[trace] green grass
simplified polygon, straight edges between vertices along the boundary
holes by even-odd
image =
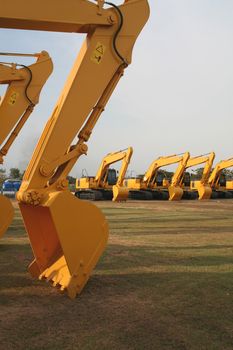
[[[25,268],[32,259],[32,254],[19,211],[16,211],[15,220],[0,244],[0,348],[5,350],[12,349],[40,349],[125,350],[157,349],[224,350],[233,350],[233,200],[224,201],[168,203],[170,202],[133,202],[124,204],[106,203],[97,203],[108,218],[111,233],[108,246],[83,292],[76,300],[72,301],[44,282],[32,280]]]

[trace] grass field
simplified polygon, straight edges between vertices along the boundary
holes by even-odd
[[[233,200],[204,202],[190,201],[177,203],[163,202],[131,202],[123,204],[117,204],[109,202],[98,203],[108,218],[111,232],[108,247],[82,294],[74,302],[44,282],[32,280],[25,268],[32,259],[32,254],[19,211],[16,210],[15,220],[0,244],[0,349],[27,349],[49,350],[54,349],[101,350],[148,349],[233,350]]]

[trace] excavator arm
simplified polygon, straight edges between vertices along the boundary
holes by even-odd
[[[179,200],[182,198],[183,194],[183,189],[182,191],[184,174],[187,169],[201,164],[206,163],[203,172],[201,180],[196,183],[196,188],[198,192],[199,196],[199,199],[206,199],[206,196],[208,196],[209,188],[207,184],[207,180],[212,168],[213,162],[215,158],[215,154],[216,153],[212,152],[207,154],[189,158],[186,164],[182,169],[179,175],[179,179],[176,182],[177,189],[178,187],[182,190],[181,192],[174,195],[169,199],[172,200]]]
[[[7,84],[8,86],[0,105],[0,121],[1,125],[0,132],[0,164],[4,163],[2,158],[6,155],[15,139],[32,112],[35,106],[39,101],[39,96],[43,86],[52,72],[53,68],[52,60],[51,59],[46,51],[42,51],[41,53],[33,54],[20,54],[8,53],[3,56],[22,56],[37,57],[37,62],[29,66],[20,64],[0,63],[0,84]],[[3,145],[2,144],[8,136],[7,142]],[[4,55],[1,52],[0,55]]]
[[[228,158],[230,159],[220,161],[215,167],[209,178],[208,183],[211,187],[213,189],[217,188],[218,186],[219,181],[221,173],[223,170],[228,168],[233,167],[233,158]]]
[[[132,146],[127,149],[116,152],[107,154],[103,159],[95,177],[84,177],[76,181],[77,185],[76,186],[78,190],[76,194],[78,198],[82,198],[82,194],[84,193],[84,199],[93,199],[97,200],[94,195],[93,191],[111,188],[113,192],[113,201],[122,201],[127,199],[128,195],[128,191],[123,185],[124,178],[133,152]],[[109,168],[111,165],[122,160],[122,166],[121,166],[116,184],[112,186],[109,186],[108,182]],[[91,191],[91,198],[87,198],[87,194],[88,190]],[[96,197],[100,200],[99,196],[101,194],[97,192],[98,196]]]
[[[164,157],[160,157],[151,163],[151,164],[145,174],[143,180],[143,184],[144,184],[146,188],[150,188],[153,189],[155,185],[157,174],[158,170],[162,167],[181,162],[186,156],[182,154],[183,155],[178,155],[174,154],[176,155],[172,155]]]
[[[173,164],[180,163],[177,170],[175,173],[178,179],[178,175],[183,167],[186,166],[187,161],[191,155],[187,152],[186,153],[177,155],[176,154],[164,157],[160,157],[152,162],[148,169],[145,173],[142,179],[141,178],[131,179],[126,180],[127,187],[130,193],[131,198],[138,199],[144,199],[149,200],[154,198],[156,199],[161,197],[161,193],[154,190],[158,189],[156,181],[157,181],[157,176],[158,170],[162,167],[167,166]],[[178,191],[181,191],[173,184],[169,184],[169,183],[163,186],[168,188],[169,195]],[[173,175],[173,183],[175,178]]]
[[[171,201],[179,199],[177,198],[182,198],[183,194],[183,190],[179,185],[184,172],[184,170],[186,167],[190,157],[190,153],[189,152],[185,152],[187,153],[184,153],[180,160],[179,164],[172,178],[170,186],[168,188],[169,196],[169,200]]]
[[[123,73],[125,68],[131,63],[131,57],[134,44],[149,17],[149,6],[147,0],[126,0],[120,7],[110,3],[111,8],[103,8],[104,2],[100,1],[96,4],[86,0],[75,0],[39,2],[35,0],[25,0],[23,5],[15,0],[10,3],[4,0],[0,0],[1,13],[0,18],[1,27],[25,29],[68,32],[87,33],[87,36],[52,115],[48,122],[36,148],[31,161],[25,173],[22,184],[17,196],[24,221],[31,243],[35,258],[29,268],[33,276],[50,280],[62,290],[67,290],[69,296],[73,298],[82,290],[106,245],[108,236],[108,225],[103,215],[99,209],[90,203],[80,201],[68,191],[68,184],[66,178],[79,157],[88,152],[86,143],[89,139],[93,129]],[[78,133],[77,141],[72,145],[72,142]]]
[[[113,201],[117,201],[118,202],[127,200],[129,191],[128,190],[124,185],[124,181],[127,170],[133,153],[133,149],[134,148],[130,147],[122,153],[124,153],[124,155],[122,159],[122,165],[119,171],[118,177],[116,185],[113,186]]]
[[[132,146],[127,149],[118,151],[119,152],[110,153],[106,155],[102,161],[100,166],[97,172],[94,180],[98,188],[99,187],[105,187],[107,182],[108,172],[109,167],[113,164],[119,161],[123,160],[122,165],[122,167],[119,173],[120,179],[118,178],[117,184],[118,182],[120,186],[124,179],[124,174],[126,173],[127,169],[126,164],[128,164],[132,155],[133,151]],[[123,176],[123,180],[122,179]]]
[[[47,52],[43,51],[41,53],[33,54],[24,54],[0,53],[1,56],[24,56],[35,57],[38,59],[34,64],[27,66],[21,64],[1,62],[0,65],[0,85],[8,85],[5,94],[1,100],[0,105],[0,164],[3,164],[4,159],[17,136],[31,114],[35,106],[39,101],[39,96],[42,88],[51,73],[52,73],[53,67],[52,61]],[[9,199],[2,196],[0,196],[0,237],[2,236],[10,224],[13,218],[13,207]]]

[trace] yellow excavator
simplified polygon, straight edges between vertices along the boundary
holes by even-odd
[[[147,170],[144,175],[136,178],[130,178],[125,180],[125,185],[129,191],[129,199],[143,200],[164,199],[168,199],[169,195],[168,194],[168,189],[170,186],[170,182],[166,179],[162,180],[162,185],[158,184],[157,179],[159,169],[166,166],[173,164],[180,163],[186,163],[189,157],[189,152],[177,155],[175,154],[163,157],[160,157],[152,162]]]
[[[83,177],[76,180],[76,191],[75,196],[81,199],[96,200],[104,200],[123,201],[127,200],[128,196],[128,189],[122,185],[127,171],[133,151],[132,146],[127,149],[116,152],[107,154],[102,161],[100,166],[97,172],[95,177]],[[121,161],[122,159],[122,165],[119,171],[118,178],[115,169],[110,169],[110,166],[115,163]]]
[[[207,154],[189,158],[186,165],[183,170],[183,172],[181,175],[180,180],[176,186],[183,190],[181,192],[177,191],[170,199],[171,200],[192,199],[199,197],[199,199],[208,199],[208,193],[211,192],[210,186],[208,184],[208,180],[213,164],[215,158],[215,154],[216,153],[212,152]],[[206,163],[202,174],[201,180],[197,181],[190,181],[190,175],[185,171],[188,169],[195,166],[199,165],[205,163]]]
[[[34,107],[39,101],[40,92],[53,70],[53,65],[48,53],[43,51],[35,54],[32,54],[0,53],[1,56],[10,56],[31,57],[36,58],[36,62],[28,66],[21,64],[4,62],[0,62],[0,85],[7,85],[5,93],[0,102],[0,164],[3,164],[4,159],[17,136],[33,111]],[[0,194],[0,237],[2,236],[10,224],[13,218],[13,207],[10,200]]]
[[[70,298],[75,298],[83,289],[93,269],[106,246],[108,237],[108,224],[102,212],[93,204],[87,201],[82,201],[75,197],[68,189],[67,176],[80,156],[87,153],[87,143],[97,122],[125,69],[131,62],[133,47],[138,36],[149,18],[149,5],[147,0],[126,0],[120,6],[101,0],[94,2],[86,0],[52,0],[46,1],[24,0],[23,4],[17,0],[8,1],[0,0],[0,27],[7,28],[63,32],[88,33],[51,117],[46,126],[23,178],[22,184],[17,195],[19,205],[34,254],[34,259],[28,268],[33,277],[50,281],[61,290],[66,290]],[[76,143],[72,143],[77,134]]]
[[[220,198],[232,198],[233,196],[233,181],[226,181],[226,177],[222,174],[223,170],[228,168],[233,167],[233,158],[228,158],[230,159],[219,161],[221,162],[217,163],[208,180],[208,185],[210,186],[211,190],[211,191],[208,195],[208,199],[213,198],[213,199]]]

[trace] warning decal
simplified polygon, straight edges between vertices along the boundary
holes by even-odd
[[[12,106],[15,104],[17,99],[19,95],[20,94],[16,92],[12,92],[8,100],[8,104]]]
[[[94,63],[99,64],[100,64],[104,55],[106,48],[104,45],[99,42],[98,42],[95,48],[95,49],[92,54],[91,59]]]

